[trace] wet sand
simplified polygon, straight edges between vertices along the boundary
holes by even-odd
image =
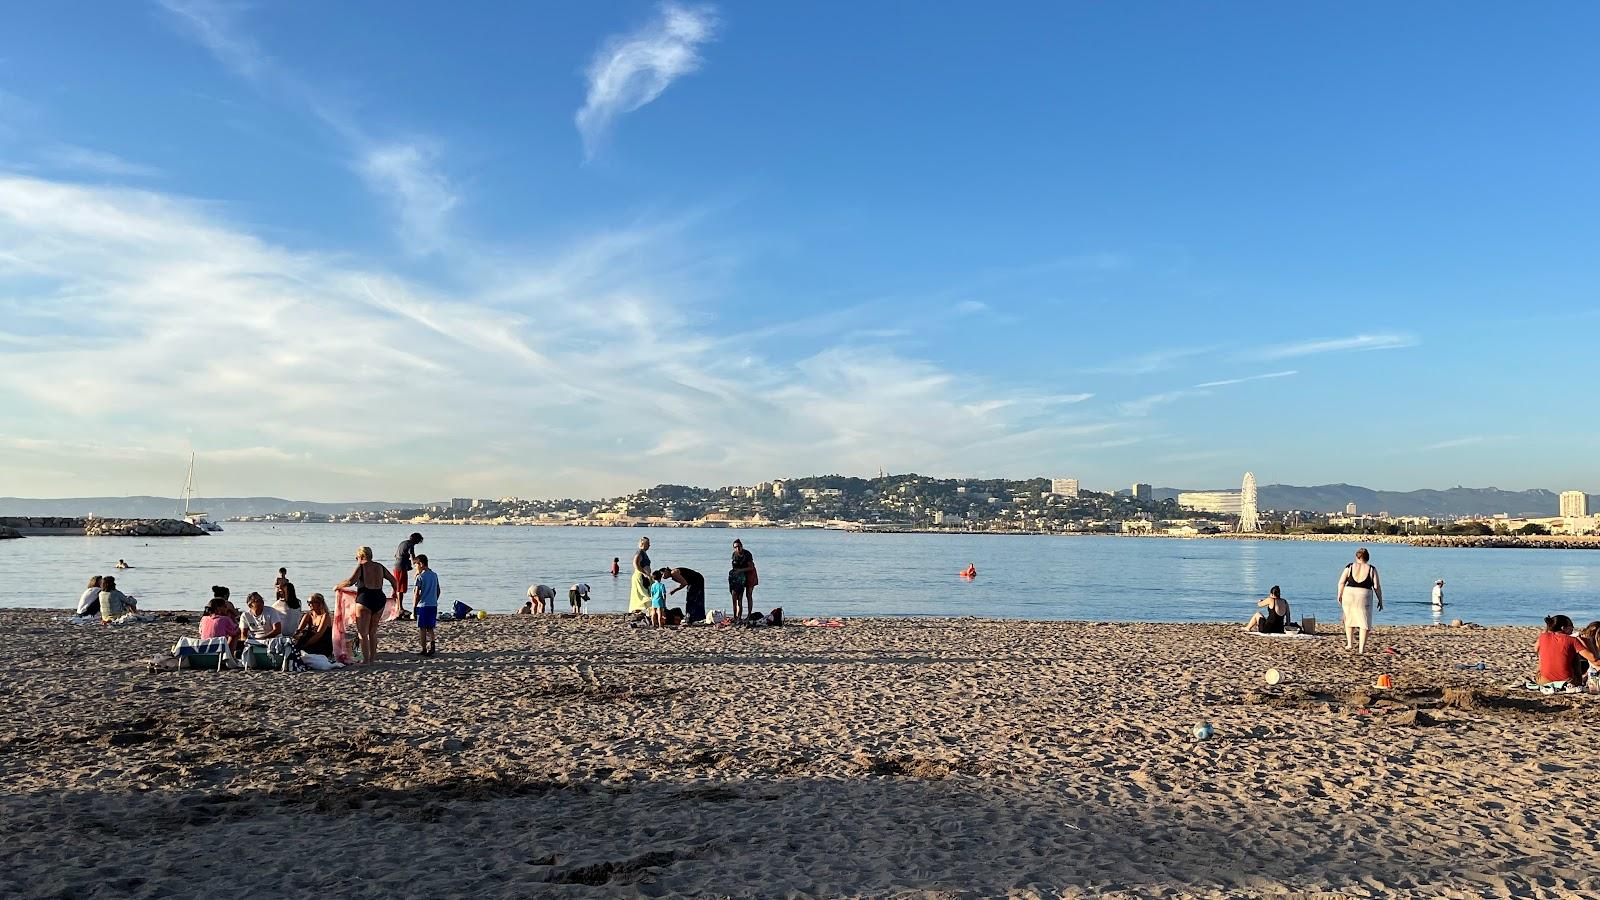
[[[1348,656],[1339,636],[1297,642],[1244,635],[1236,626],[1002,622],[940,619],[854,620],[844,629],[633,631],[611,616],[580,621],[505,616],[441,626],[437,658],[394,653],[372,670],[328,673],[147,672],[145,662],[194,626],[80,627],[53,623],[54,612],[0,611],[6,722],[0,728],[0,894],[34,897],[171,897],[255,894],[298,896],[1058,896],[1573,897],[1600,893],[1600,815],[1594,758],[1600,698],[1544,696],[1507,688],[1532,668],[1535,629],[1380,628],[1375,644],[1399,653]],[[410,622],[384,627],[390,650],[415,636]],[[1213,740],[1194,742],[1189,728],[1202,719],[1216,725]],[[1394,691],[1370,689],[1379,673],[1393,674]],[[1286,673],[1284,685],[1263,684],[1268,666]]]

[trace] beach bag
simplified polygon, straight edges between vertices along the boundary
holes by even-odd
[[[782,608],[774,608],[768,617],[768,623],[774,626],[783,626],[783,612]]]
[[[467,618],[472,609],[470,606],[460,601],[454,601],[452,608],[453,617],[458,620]]]
[[[1300,623],[1300,634],[1311,635],[1316,634],[1317,619],[1313,616],[1302,616]]]

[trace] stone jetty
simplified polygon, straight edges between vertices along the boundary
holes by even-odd
[[[82,536],[159,537],[202,536],[208,533],[192,523],[178,519],[111,519],[91,517],[0,517],[0,538],[55,535]]]

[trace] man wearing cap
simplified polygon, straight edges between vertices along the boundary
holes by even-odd
[[[1435,608],[1442,608],[1444,604],[1443,596],[1445,583],[1442,579],[1435,582],[1432,592],[1432,606]]]

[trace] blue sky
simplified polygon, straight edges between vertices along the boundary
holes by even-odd
[[[1600,325],[1595,289],[1600,130],[1592,109],[1600,9],[1584,4],[1006,4],[423,4],[218,3],[24,4],[8,12],[0,62],[0,494],[173,493],[193,447],[204,492],[326,499],[600,495],[665,481],[717,485],[812,473],[894,471],[991,476],[1078,475],[1087,486],[1225,486],[1252,468],[1262,483],[1350,482],[1391,489],[1462,485],[1600,489],[1590,379]]]

